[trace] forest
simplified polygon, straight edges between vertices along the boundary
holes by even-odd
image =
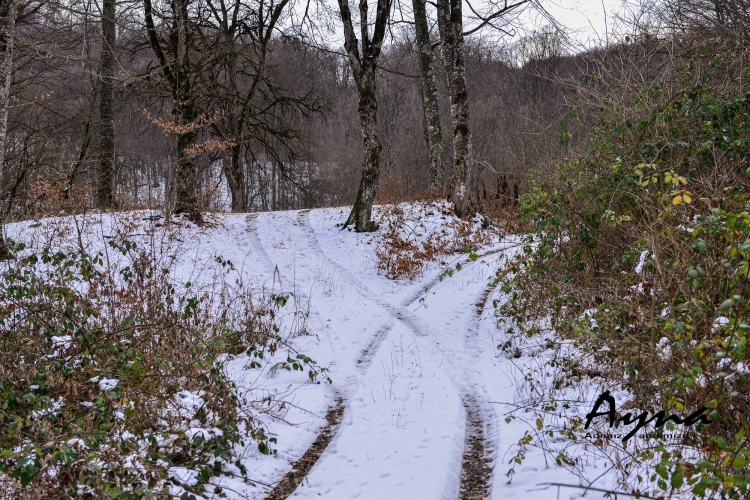
[[[257,211],[335,206],[354,203],[362,173],[362,119],[358,110],[359,78],[344,48],[323,42],[340,21],[330,6],[311,4],[192,1],[117,5],[89,3],[22,2],[17,5],[6,136],[4,205],[8,221],[95,209],[171,206],[175,210]],[[505,42],[471,37],[461,41],[460,60],[451,64],[464,73],[463,83],[472,99],[471,136],[471,180],[465,189],[474,197],[513,196],[513,185],[521,185],[523,172],[559,151],[559,122],[566,112],[564,82],[586,73],[584,59],[566,55],[562,36],[546,25],[537,32]],[[413,26],[394,22],[391,4],[382,5],[388,12],[380,33],[372,33],[373,54],[361,58],[374,58],[368,85],[377,88],[375,133],[380,146],[376,168],[389,197],[407,197],[432,189],[445,190],[453,168],[450,84],[435,22],[425,17],[419,50]],[[526,1],[506,7],[508,17]],[[509,113],[503,120],[497,116],[498,107]]]

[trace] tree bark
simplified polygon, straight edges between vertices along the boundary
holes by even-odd
[[[465,47],[463,30],[461,0],[438,0],[438,21],[444,60],[448,82],[453,130],[453,171],[450,190],[450,199],[454,204],[454,211],[457,216],[462,217],[467,214],[470,196],[470,191],[468,187],[471,177],[471,131],[464,54]]]
[[[424,133],[429,152],[429,188],[443,191],[444,185],[443,146],[438,97],[434,74],[432,47],[430,39],[426,8],[426,0],[412,0],[415,23],[416,42],[420,63],[420,79],[422,95]]]
[[[174,16],[169,31],[169,39],[166,44],[167,52],[165,52],[153,19],[152,0],[144,0],[144,12],[149,42],[171,92],[174,103],[172,111],[177,139],[176,163],[171,188],[174,192],[175,202],[173,214],[187,214],[194,222],[202,219],[196,196],[198,178],[197,163],[192,149],[197,139],[197,121],[199,114],[195,98],[192,93],[191,79],[194,75],[189,55],[191,28],[188,24],[188,0],[173,0],[170,5]]]
[[[253,4],[253,13],[249,19],[245,10],[250,5],[242,0],[206,0],[206,4],[211,14],[207,20],[214,29],[200,31],[199,34],[216,33],[216,38],[205,37],[201,42],[215,51],[212,55],[208,71],[207,86],[202,87],[203,93],[200,98],[205,110],[213,107],[216,112],[211,122],[211,127],[219,138],[232,148],[232,163],[229,171],[225,170],[232,198],[232,211],[246,211],[249,202],[244,168],[241,163],[241,154],[252,140],[257,139],[266,145],[266,151],[273,154],[274,169],[283,167],[275,163],[279,158],[279,150],[292,151],[287,142],[294,135],[291,128],[276,122],[278,117],[277,110],[285,107],[303,109],[307,104],[286,94],[268,73],[267,55],[277,29],[277,24],[283,21],[285,9],[291,6],[290,0],[259,0]],[[267,143],[269,137],[280,138],[275,148]],[[271,207],[278,205],[278,197],[273,195],[271,201]],[[269,106],[267,100],[272,100],[273,104]],[[252,162],[248,167],[255,168]]]
[[[392,0],[378,0],[373,35],[370,40],[368,29],[367,0],[360,0],[359,6],[361,33],[361,40],[357,39],[354,30],[348,0],[338,0],[341,18],[344,26],[345,46],[358,91],[359,103],[358,107],[363,143],[363,159],[362,176],[355,203],[349,216],[343,227],[354,224],[356,232],[366,232],[376,230],[378,225],[371,220],[372,206],[378,189],[381,145],[377,131],[377,110],[376,79],[377,61],[381,53],[382,45],[392,4]]]
[[[178,88],[178,99],[173,109],[173,114],[181,131],[177,136],[177,157],[174,180],[175,206],[173,210],[174,214],[187,214],[192,221],[200,221],[202,217],[199,208],[196,194],[198,177],[196,158],[190,150],[194,146],[197,139],[197,132],[195,128],[195,123],[198,118],[198,114],[192,99],[187,81]]]
[[[100,162],[98,175],[97,202],[98,207],[104,209],[117,208],[117,203],[115,193],[115,142],[114,119],[114,96],[115,62],[114,49],[116,42],[116,32],[115,17],[116,11],[115,0],[103,0],[102,19],[102,46],[100,68],[101,87],[100,94],[100,114],[101,124],[100,147]]]
[[[7,134],[7,122],[12,71],[12,59],[13,39],[15,32],[15,15],[18,4],[18,0],[0,0],[0,181],[4,176],[5,145]],[[7,260],[13,258],[13,255],[7,247],[4,235],[4,210],[0,209],[0,260]]]
[[[224,172],[232,199],[231,204],[231,211],[235,213],[245,212],[247,209],[246,191],[244,170],[240,155],[241,155],[241,146],[238,144],[232,146],[225,151],[223,162]]]
[[[372,207],[377,191],[379,176],[380,154],[382,148],[377,130],[377,103],[375,83],[375,68],[373,67],[359,75],[358,87],[360,96],[358,110],[362,134],[364,155],[361,180],[353,209],[345,225],[354,224],[356,231],[361,232],[376,230],[376,225],[371,219]]]

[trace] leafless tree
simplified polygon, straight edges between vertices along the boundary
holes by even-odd
[[[359,95],[359,105],[358,109],[364,150],[364,156],[361,181],[353,208],[343,227],[354,224],[356,232],[372,231],[376,227],[371,218],[372,207],[378,187],[380,164],[381,145],[377,129],[377,110],[378,106],[376,86],[377,63],[381,53],[392,4],[392,0],[377,0],[374,30],[371,39],[368,26],[368,0],[360,0],[359,7],[361,35],[361,41],[356,38],[348,0],[338,0],[340,13],[344,28],[345,47]]]
[[[100,73],[100,89],[99,93],[101,129],[100,134],[100,166],[98,174],[97,205],[101,208],[115,208],[117,204],[115,193],[115,155],[114,102],[115,60],[116,30],[115,18],[116,12],[116,0],[103,0],[101,17],[102,35]]]
[[[193,150],[198,136],[197,128],[200,115],[194,91],[194,87],[198,76],[194,70],[193,61],[195,47],[193,43],[196,29],[196,19],[190,15],[191,0],[170,0],[164,9],[155,10],[152,0],[144,0],[144,13],[149,42],[165,81],[171,93],[173,104],[171,112],[174,122],[170,127],[176,138],[176,158],[172,189],[174,190],[175,201],[174,214],[186,213],[194,221],[202,219],[197,197],[198,170],[196,156]],[[155,19],[156,13],[163,24],[157,27]]]
[[[283,42],[273,37],[291,4],[289,0],[259,0],[253,3],[236,0],[230,4],[206,0],[208,11],[205,22],[210,27],[201,31],[204,60],[201,65],[202,83],[200,101],[205,103],[202,107],[212,113],[211,128],[223,143],[223,170],[232,198],[232,211],[246,211],[248,202],[244,160],[245,155],[254,153],[249,144],[259,145],[276,165],[283,165],[283,154],[293,155],[296,132],[289,122],[295,112],[305,113],[317,111],[319,107],[311,89],[292,92],[287,89],[293,85],[293,79],[280,83],[273,73],[274,51],[284,52]],[[285,49],[291,49],[291,40]]]
[[[424,130],[425,138],[429,152],[429,188],[443,191],[444,185],[443,145],[438,96],[433,65],[433,45],[431,40],[428,19],[426,9],[426,0],[412,0],[417,50],[419,55],[420,78],[424,119]]]
[[[0,0],[0,178],[2,178],[5,155],[5,145],[7,133],[7,122],[13,61],[13,41],[15,30],[15,18],[19,4],[19,0]],[[0,260],[6,260],[13,257],[5,242],[3,228],[4,210],[0,209]]]
[[[662,10],[663,18],[668,26],[676,27],[684,31],[698,28],[714,30],[730,36],[741,39],[746,43],[750,43],[750,0],[664,0],[663,4],[657,4],[652,7]]]
[[[471,124],[466,76],[464,36],[474,33],[487,26],[495,27],[495,22],[504,15],[528,3],[530,0],[523,0],[491,6],[493,10],[486,14],[480,14],[467,2],[471,10],[479,19],[479,24],[464,33],[462,4],[464,0],[437,0],[438,20],[445,70],[449,89],[453,135],[453,174],[451,180],[450,200],[454,203],[455,214],[462,218],[467,212],[471,195],[470,184],[472,166],[471,149]]]

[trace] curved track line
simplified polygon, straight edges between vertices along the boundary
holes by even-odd
[[[492,448],[484,437],[485,426],[494,419],[482,417],[483,412],[471,387],[472,384],[455,384],[455,379],[452,381],[459,391],[466,411],[466,429],[465,448],[462,458],[462,469],[460,479],[460,500],[472,500],[486,498],[489,493],[489,483],[492,474],[491,459],[487,454]],[[360,287],[374,301],[419,336],[427,337],[417,318],[410,312],[401,307],[380,299],[372,291],[338,263],[333,261],[323,252],[309,218],[309,211],[298,213],[298,220],[302,226],[308,228],[311,242],[317,253],[340,271],[352,284]],[[412,304],[424,293],[420,291],[415,298],[407,298],[404,307]],[[478,333],[478,321],[470,321],[473,336]],[[503,248],[495,251],[487,252],[483,256],[495,254],[507,249]],[[442,353],[447,354],[442,346],[436,346]],[[470,387],[460,387],[466,385]]]
[[[429,281],[427,284],[421,286],[417,292],[408,296],[402,303],[402,305],[407,306],[411,305],[419,299],[426,295],[426,293],[440,282],[439,277],[442,273],[440,273]],[[511,249],[516,248],[523,244],[519,243],[518,244],[514,244],[502,248],[489,250],[483,253],[477,254],[479,259],[501,253]],[[472,263],[468,256],[463,258],[462,266],[466,266]]]
[[[466,445],[462,461],[462,470],[460,500],[482,499],[489,496],[496,452],[493,439],[488,439],[488,435],[493,436],[498,432],[494,424],[497,418],[493,408],[475,400],[465,404],[467,413],[467,428]],[[469,322],[470,327],[469,339],[472,346],[466,346],[478,352],[481,348],[477,343],[483,312],[487,301],[496,288],[498,279],[494,281],[483,293],[477,305],[477,314],[472,316]],[[483,401],[489,401],[487,395],[483,393]]]
[[[394,321],[385,321],[377,331],[375,335],[366,348],[360,352],[357,363],[361,370],[366,371],[370,363],[382,342],[394,325]],[[248,221],[251,235],[254,245],[273,269],[279,276],[292,281],[290,277],[283,272],[275,265],[266,251],[260,238],[255,223],[257,216],[252,218],[248,216]],[[314,310],[322,329],[326,326],[322,321],[322,316],[316,307],[312,305],[312,301],[305,293],[300,291],[300,295],[303,296]],[[324,255],[321,250],[317,252],[325,260],[341,271],[339,267]],[[309,210],[298,212],[298,220],[304,214],[308,213]],[[332,332],[338,343],[342,342],[339,336]],[[336,350],[331,341],[332,353]],[[320,249],[316,244],[316,249]]]
[[[268,267],[271,271],[274,278],[277,274],[280,279],[284,278],[291,282],[295,296],[305,300],[310,308],[314,309],[315,315],[319,323],[320,328],[324,330],[325,326],[322,321],[322,317],[317,309],[312,304],[311,298],[300,288],[296,287],[295,281],[284,274],[276,264],[272,261],[263,244],[259,236],[256,221],[259,215],[257,212],[246,216],[247,226],[246,232],[250,234],[250,244],[266,262]],[[333,343],[328,339],[333,353],[335,351]],[[339,340],[335,333],[333,334]]]
[[[338,398],[336,406],[330,408],[326,416],[328,424],[323,428],[315,441],[300,459],[294,462],[291,469],[266,497],[265,500],[285,500],[296,490],[297,486],[301,483],[324,452],[337,432],[343,418],[344,408],[344,401]]]
[[[337,434],[348,402],[340,391],[333,389],[337,396],[337,405],[330,408],[326,417],[328,424],[323,428],[315,441],[300,459],[293,463],[291,471],[280,480],[268,495],[265,500],[280,500],[288,498],[307,475],[324,453]],[[383,323],[366,348],[362,351],[357,359],[357,364],[362,373],[366,372],[382,343],[395,324],[392,320]],[[275,265],[266,251],[255,224],[256,217],[247,216],[247,219],[253,245],[279,276],[289,280],[290,278]],[[322,326],[322,317],[318,309],[313,306],[309,297],[308,300]],[[327,262],[332,263],[320,250],[318,254],[324,258]],[[305,213],[310,211],[298,212],[298,220]],[[331,342],[332,352],[336,351],[329,335],[329,342]],[[339,340],[337,335],[332,332],[332,336]],[[355,385],[358,381],[352,381]]]
[[[336,399],[335,406],[330,407],[326,415],[327,424],[320,430],[316,439],[299,459],[292,463],[290,471],[276,484],[271,492],[266,496],[266,500],[283,500],[289,497],[309,472],[320,457],[325,451],[337,432],[343,418],[345,407],[343,398],[337,389],[333,388]],[[278,266],[274,264],[264,247],[258,233],[256,222],[259,214],[255,213],[246,216],[247,226],[246,232],[250,234],[250,244],[256,254],[262,257],[266,262],[268,269],[272,269],[274,277],[278,272],[280,279],[282,274]],[[294,292],[307,300],[309,307],[313,309],[318,320],[323,328],[322,318],[318,310],[312,305],[311,300],[304,292],[298,291],[295,286]],[[337,352],[331,337],[339,338],[333,331],[331,335],[327,335],[332,353]],[[335,362],[335,353],[332,361]]]

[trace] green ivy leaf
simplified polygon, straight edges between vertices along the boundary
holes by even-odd
[[[683,485],[684,481],[684,478],[681,472],[677,471],[675,471],[672,475],[671,479],[671,483],[674,488],[679,488]]]

